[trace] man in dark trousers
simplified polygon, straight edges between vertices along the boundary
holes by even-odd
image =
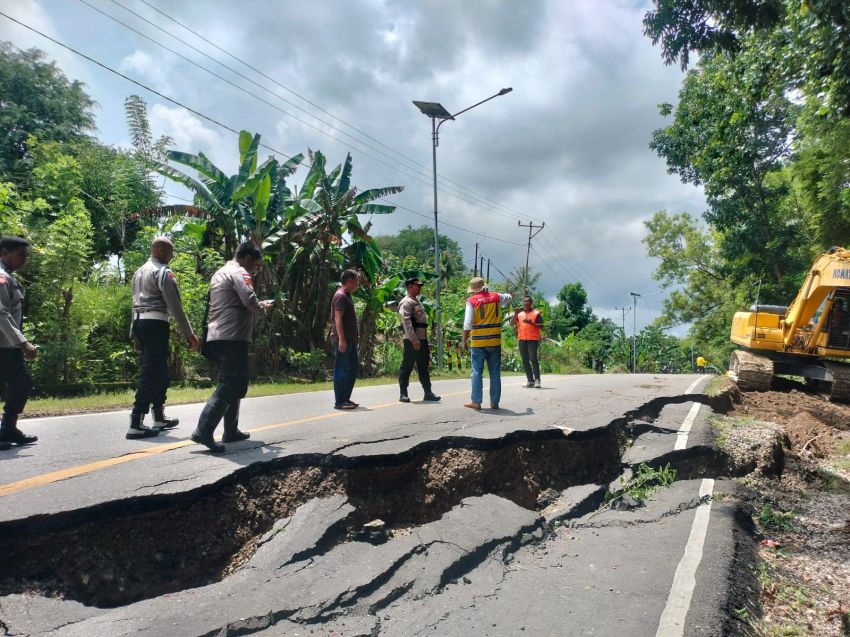
[[[174,246],[167,237],[157,237],[152,244],[149,260],[136,271],[132,284],[133,303],[131,329],[131,337],[137,351],[141,352],[141,365],[139,382],[126,439],[140,439],[158,435],[162,430],[177,427],[179,420],[167,418],[164,413],[164,406],[169,385],[168,359],[169,355],[169,316],[173,316],[187,340],[192,352],[198,349],[198,340],[183,309],[176,278],[168,266],[173,256]],[[143,420],[153,406],[153,427],[146,427]]]
[[[18,416],[22,413],[33,388],[32,378],[23,358],[30,360],[35,358],[37,350],[22,333],[24,295],[21,287],[12,274],[23,267],[28,258],[30,243],[21,237],[8,236],[0,239],[0,390],[3,394],[5,401],[0,430],[0,449],[8,449],[12,444],[21,445],[31,444],[37,441],[37,436],[23,434],[17,427]]]
[[[527,379],[526,387],[541,388],[541,377],[539,359],[539,350],[543,320],[540,311],[533,308],[533,300],[531,296],[526,295],[523,300],[523,310],[517,309],[510,323],[517,328],[518,344],[522,362]]]
[[[228,262],[214,274],[210,283],[209,318],[204,354],[218,364],[219,374],[217,387],[201,413],[197,426],[190,439],[205,446],[213,452],[218,453],[225,451],[225,446],[216,442],[213,435],[220,420],[224,417],[224,430],[222,442],[236,442],[250,438],[250,434],[239,430],[238,424],[240,401],[247,394],[249,371],[249,347],[253,340],[254,318],[259,315],[264,315],[273,304],[271,300],[260,301],[254,291],[252,273],[262,262],[261,250],[253,243],[248,241],[238,245],[234,260]]]
[[[350,400],[359,370],[359,363],[357,347],[358,335],[357,320],[352,296],[359,287],[360,278],[357,272],[351,269],[343,271],[340,281],[341,285],[334,294],[331,305],[330,324],[330,336],[335,352],[333,379],[335,402],[334,409],[351,410],[356,409],[359,405]]]
[[[423,388],[425,401],[439,401],[441,397],[434,394],[431,389],[431,382],[428,367],[430,352],[427,336],[427,316],[418,298],[423,284],[417,277],[405,282],[407,294],[400,304],[399,309],[403,331],[403,342],[404,352],[399,374],[400,402],[409,403],[408,389],[410,376],[415,363],[420,382]]]

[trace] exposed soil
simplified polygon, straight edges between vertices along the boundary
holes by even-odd
[[[736,611],[740,618],[750,623],[756,634],[769,636],[792,635],[810,635],[844,637],[850,636],[850,405],[828,402],[824,397],[806,392],[803,387],[789,381],[774,383],[774,391],[741,393],[730,416],[776,423],[787,433],[789,447],[785,454],[785,468],[780,476],[767,476],[756,472],[739,480],[743,487],[744,506],[750,511],[759,533],[757,576],[761,591],[761,618],[742,607]],[[757,427],[759,422],[748,424],[743,425]]]
[[[263,534],[278,520],[289,516],[309,499],[344,493],[356,511],[320,551],[328,550],[335,542],[357,534],[365,524],[379,517],[391,527],[416,526],[436,520],[466,497],[493,493],[533,510],[541,492],[550,489],[561,490],[576,484],[611,481],[620,471],[621,427],[609,427],[603,434],[578,440],[562,438],[505,442],[491,450],[457,448],[429,451],[372,467],[336,468],[318,465],[282,467],[259,475],[246,475],[202,493],[186,493],[179,504],[139,499],[136,510],[94,510],[86,520],[67,523],[63,529],[46,530],[21,529],[3,539],[6,566],[0,574],[0,595],[26,591],[78,600],[88,605],[111,607],[217,581],[238,569],[254,554]]]

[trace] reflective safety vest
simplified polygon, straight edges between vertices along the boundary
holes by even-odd
[[[482,291],[467,299],[473,310],[472,326],[470,332],[470,347],[501,346],[502,321],[501,310],[501,300],[498,293]]]
[[[517,319],[517,325],[518,339],[528,341],[539,341],[541,337],[540,326],[537,322],[541,312],[533,308],[530,312],[523,311],[518,314]],[[530,320],[531,324],[523,322],[526,318]]]

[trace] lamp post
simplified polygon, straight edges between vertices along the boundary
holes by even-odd
[[[437,162],[437,147],[439,143],[439,129],[442,124],[488,101],[511,92],[512,88],[508,87],[502,89],[497,93],[452,115],[440,104],[435,102],[413,101],[414,105],[424,114],[430,118],[432,123],[432,146],[433,180],[434,228],[435,272],[437,276],[435,292],[437,350],[437,370],[442,371],[444,366],[443,355],[443,344],[441,320],[440,285],[440,256],[438,226]]]

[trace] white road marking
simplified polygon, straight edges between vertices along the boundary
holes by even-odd
[[[684,394],[689,394],[694,393],[694,392],[696,388],[706,377],[700,377],[693,381],[685,391]]]
[[[711,500],[697,508],[683,556],[678,565],[664,611],[663,611],[655,637],[681,637],[684,632],[686,618],[696,583],[695,575],[702,558],[704,543],[707,531],[711,507]],[[700,497],[711,496],[713,492],[714,479],[703,479],[699,491]]]
[[[674,450],[686,449],[688,438],[694,422],[699,412],[701,405],[700,403],[694,403],[690,409],[681,426],[677,433],[677,438],[674,446]]]

